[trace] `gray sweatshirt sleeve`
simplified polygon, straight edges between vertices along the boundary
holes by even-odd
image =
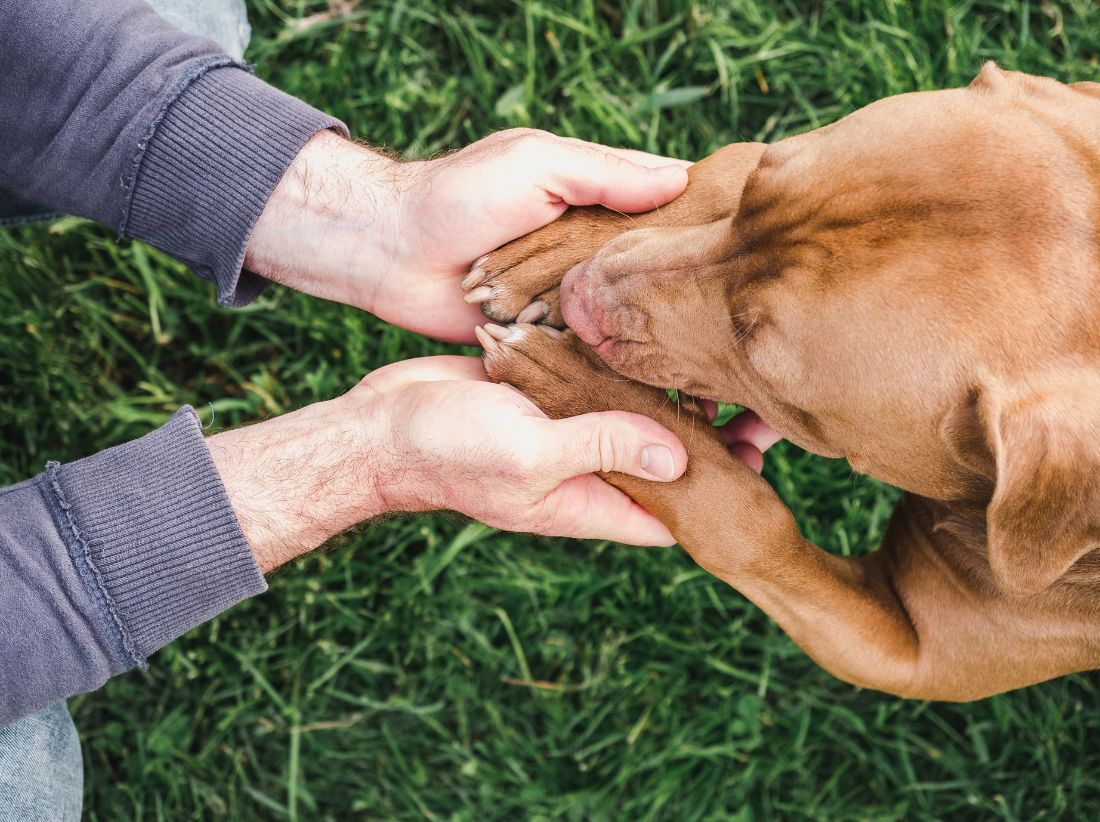
[[[264,280],[241,270],[248,237],[269,196],[304,142],[325,127],[347,131],[338,121],[256,79],[210,40],[188,35],[168,24],[142,0],[38,0],[0,3],[0,186],[38,203],[92,219],[118,230],[119,237],[144,240],[187,264],[195,273],[216,283],[221,304],[244,305],[263,289]]]
[[[344,127],[339,122],[257,80],[209,40],[189,36],[166,23],[141,0],[38,0],[0,3],[0,187],[41,204],[94,219],[116,229],[121,237],[149,241],[217,284],[220,303],[241,305],[257,294],[264,281],[241,271],[247,239],[269,196],[302,145],[319,129]],[[66,465],[50,464],[42,475],[0,492],[0,725],[65,697],[96,688],[113,675],[141,665],[155,649],[265,586],[206,448],[194,412],[185,408],[162,428],[141,439]]]
[[[183,408],[163,427],[137,440],[62,466],[51,462],[42,475],[0,491],[0,726],[69,696],[96,689],[112,676],[145,664],[146,657],[181,634],[266,587],[214,467],[193,409]]]

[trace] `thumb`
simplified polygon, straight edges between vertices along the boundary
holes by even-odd
[[[612,209],[627,212],[649,211],[670,201],[682,193],[688,183],[688,172],[682,164],[670,160],[667,165],[649,167],[633,161],[613,151],[594,144],[576,144],[563,141],[559,144],[560,159],[547,165],[550,175],[548,191],[570,205],[583,206],[600,204]]]
[[[676,436],[651,418],[638,414],[616,411],[587,414],[563,419],[546,421],[550,434],[545,440],[547,448],[552,450],[547,461],[556,475],[553,479],[557,482],[579,475],[597,472],[619,472],[654,481],[670,481],[682,475],[687,466],[687,454],[682,444]]]

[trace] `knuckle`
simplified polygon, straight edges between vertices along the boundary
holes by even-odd
[[[582,452],[578,455],[584,464],[594,466],[592,470],[606,472],[618,470],[620,463],[621,450],[612,431],[609,427],[600,425],[590,429],[582,436],[577,439],[577,446]]]
[[[551,140],[556,139],[550,132],[529,128],[513,128],[491,133],[462,151],[473,152],[473,156],[482,159],[492,159],[501,160],[507,158],[525,163],[531,162],[533,157],[540,153],[544,153]]]
[[[508,141],[515,150],[523,151],[544,150],[547,144],[555,138],[551,133],[543,130],[527,128],[518,128],[507,131]]]
[[[598,437],[598,449],[600,470],[605,472],[617,470],[620,466],[620,454],[618,448],[618,444],[612,432],[605,428],[600,430]]]
[[[538,141],[552,140],[557,138],[552,133],[546,130],[534,128],[520,128],[515,130],[519,132],[521,137],[527,140]]]
[[[533,443],[525,443],[517,448],[513,454],[512,463],[512,471],[516,479],[521,482],[526,483],[532,478],[538,476],[544,468],[544,459],[539,448]]]
[[[644,170],[637,164],[608,152],[600,152],[604,171],[603,177],[607,180],[615,180],[619,186],[639,179],[639,172]]]
[[[606,151],[600,152],[604,163],[612,172],[632,172],[638,169],[636,164],[624,158]]]

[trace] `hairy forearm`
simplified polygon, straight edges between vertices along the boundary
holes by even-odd
[[[395,243],[401,219],[400,198],[402,180],[414,164],[406,164],[354,143],[328,130],[315,134],[298,154],[276,188],[254,228],[246,250],[245,268],[276,282],[316,296],[368,308],[372,300],[371,287],[392,265],[396,254]]]
[[[361,393],[354,401],[347,396],[318,403],[274,419],[210,436],[206,441],[237,518],[264,574],[304,553],[317,548],[334,535],[358,523],[386,512],[388,507],[385,491],[387,467],[391,460],[376,402],[363,402]]]

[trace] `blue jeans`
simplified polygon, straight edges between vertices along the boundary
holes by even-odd
[[[29,819],[44,822],[80,820],[83,789],[83,772],[80,742],[73,722],[64,704],[58,704],[11,724],[0,727],[0,822],[23,822]]]
[[[0,728],[0,822],[66,822],[80,819],[83,794],[83,765],[79,737],[65,704],[59,703],[42,711]],[[149,0],[150,4],[166,19],[180,29],[216,40],[226,53],[238,59],[242,57],[251,33],[246,17],[244,0]],[[35,204],[0,189],[0,227],[27,223],[59,216],[53,209]]]

